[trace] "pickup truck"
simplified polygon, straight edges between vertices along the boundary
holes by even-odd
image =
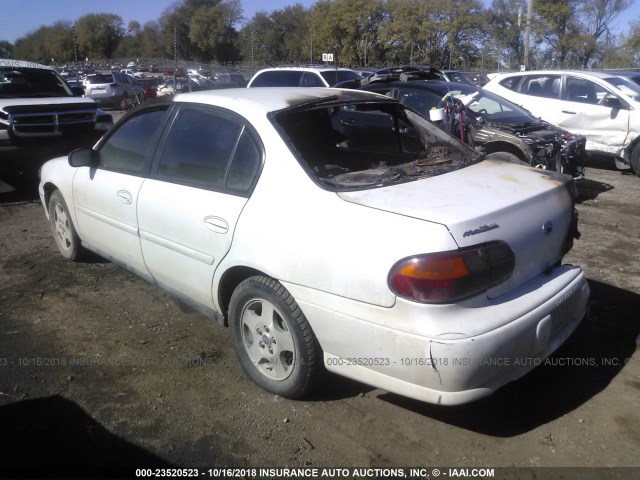
[[[72,88],[53,68],[32,62],[9,59],[0,59],[0,177],[10,183],[14,183],[21,178],[32,178],[46,160],[70,153],[74,149],[92,146],[113,124],[112,116],[97,108],[95,101],[89,98],[82,98],[83,92],[81,88]]]

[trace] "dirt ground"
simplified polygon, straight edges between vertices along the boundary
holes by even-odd
[[[606,159],[592,160],[580,185],[580,227],[582,236],[565,260],[585,268],[592,290],[591,315],[549,363],[487,398],[461,407],[441,407],[413,401],[336,376],[329,377],[323,390],[302,401],[291,401],[265,392],[246,379],[233,354],[228,331],[148,283],[101,259],[75,264],[64,261],[55,248],[42,207],[32,196],[0,193],[0,477],[93,475],[108,476],[108,472],[127,472],[133,478],[135,468],[159,466],[306,467],[640,467],[640,358],[636,352],[640,330],[640,178],[614,171]],[[597,470],[596,479],[615,471],[613,478],[640,478],[640,469],[624,470]],[[538,470],[514,469],[512,478],[542,478]]]

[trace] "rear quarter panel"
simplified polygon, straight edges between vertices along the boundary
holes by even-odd
[[[322,189],[311,180],[281,139],[275,137],[275,130],[272,138],[263,138],[267,154],[261,177],[238,222],[231,250],[216,272],[215,286],[226,269],[239,265],[251,266],[281,281],[376,305],[392,306],[396,297],[387,287],[387,276],[394,263],[405,257],[420,253],[457,249],[457,244],[443,225],[353,204],[340,199],[336,193]]]

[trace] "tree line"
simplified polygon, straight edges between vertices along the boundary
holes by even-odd
[[[48,63],[72,63],[75,58],[97,61],[118,58],[165,58],[204,63],[241,64],[252,67],[280,64],[321,63],[322,53],[331,52],[339,66],[376,66],[404,64],[428,64],[441,68],[493,70],[503,68],[518,68],[523,60],[527,0],[495,0],[487,7],[478,0],[319,0],[308,9],[298,4],[269,12],[260,10],[250,19],[244,18],[240,0],[178,0],[155,20],[144,24],[132,20],[125,26],[120,15],[104,13],[84,15],[74,22],[60,21],[40,28],[14,42],[0,41],[0,58],[14,58]],[[613,68],[638,66],[640,59],[640,20],[630,24],[625,33],[612,30],[615,23],[629,6],[629,0],[535,0],[530,25],[529,61],[532,68]]]

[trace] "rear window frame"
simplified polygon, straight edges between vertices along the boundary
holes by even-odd
[[[360,191],[392,186],[435,177],[450,172],[444,172],[434,175],[427,175],[411,179],[408,175],[406,180],[394,184],[380,185],[367,185],[341,186],[325,181],[314,168],[312,163],[307,160],[304,153],[297,148],[296,143],[292,138],[281,120],[282,116],[295,115],[296,111],[301,112],[354,105],[360,106],[393,105],[409,114],[421,119],[427,127],[428,135],[441,140],[430,144],[445,144],[456,149],[465,157],[464,165],[452,170],[458,170],[475,164],[483,160],[484,156],[433,124],[422,115],[394,99],[388,98],[386,99],[358,100],[341,100],[334,103],[325,101],[316,101],[271,112],[267,116],[277,132],[294,156],[299,164],[314,183],[324,190],[334,192]],[[382,154],[391,158],[391,153]],[[420,128],[416,127],[419,133]],[[416,162],[417,158],[411,162]]]

